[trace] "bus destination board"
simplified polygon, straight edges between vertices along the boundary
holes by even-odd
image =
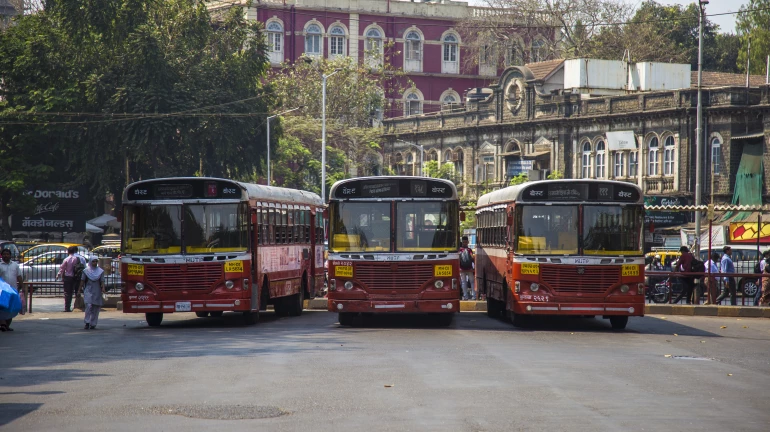
[[[553,183],[543,183],[530,186],[525,189],[522,195],[523,200],[528,201],[587,201],[610,202],[614,201],[625,202],[636,202],[640,200],[639,190],[631,185],[630,186],[598,182],[583,183],[579,182],[555,182]]]
[[[454,195],[454,191],[450,184],[438,181],[426,179],[396,179],[368,180],[355,180],[346,182],[337,187],[334,192],[334,198],[344,199],[351,198],[368,198],[401,197],[440,198],[452,198]]]
[[[130,186],[126,192],[126,198],[130,201],[189,199],[240,199],[242,195],[242,190],[236,182],[203,178],[197,179],[183,178],[185,179],[160,179],[156,181],[145,181]]]

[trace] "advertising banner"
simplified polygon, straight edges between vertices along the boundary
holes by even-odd
[[[653,223],[656,228],[675,226],[687,224],[694,218],[693,212],[677,211],[646,211],[645,220],[646,225]],[[687,197],[655,196],[644,196],[645,205],[676,206],[692,205],[692,199]]]
[[[36,202],[33,212],[26,214],[14,214],[11,219],[11,230],[16,231],[41,232],[85,232],[88,201],[84,190],[63,188],[50,188],[30,191],[26,193],[33,196]]]
[[[523,173],[528,173],[528,171],[533,169],[534,160],[520,160],[509,159],[507,162],[507,173],[508,177],[513,177],[519,175]]]
[[[729,238],[731,243],[743,243],[756,244],[759,236],[759,243],[764,244],[770,244],[770,223],[763,222],[761,230],[758,227],[758,222],[735,222],[729,224]]]

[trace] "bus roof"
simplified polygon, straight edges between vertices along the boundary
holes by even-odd
[[[458,200],[456,187],[453,182],[443,179],[412,176],[377,176],[375,177],[362,177],[339,180],[331,187],[329,195],[330,199],[344,199],[395,198],[403,197]]]
[[[632,183],[609,180],[583,179],[562,179],[560,180],[545,180],[528,182],[518,185],[506,187],[481,196],[478,200],[477,208],[497,204],[512,202],[561,202],[580,201],[636,203],[643,204],[643,196],[640,188]]]
[[[170,200],[174,201],[187,200],[210,200],[214,201],[223,199],[272,201],[290,204],[297,204],[319,206],[323,206],[323,202],[318,194],[306,191],[241,182],[226,179],[207,177],[174,177],[145,180],[133,183],[127,186],[123,194],[123,202]]]

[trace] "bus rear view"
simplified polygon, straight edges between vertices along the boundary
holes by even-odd
[[[331,188],[329,207],[329,311],[338,312],[341,325],[351,325],[357,314],[388,313],[433,313],[441,325],[449,325],[455,312],[459,312],[459,203],[455,187],[450,181],[413,177],[377,177],[342,180]]]

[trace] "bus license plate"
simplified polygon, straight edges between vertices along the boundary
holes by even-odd
[[[450,265],[436,265],[434,268],[434,277],[452,277],[452,266]]]
[[[175,311],[178,312],[190,312],[191,310],[191,302],[176,302],[175,305]]]
[[[225,273],[243,273],[244,270],[243,261],[230,261],[225,263],[224,269]]]
[[[335,276],[338,277],[348,277],[352,278],[353,276],[353,267],[351,266],[336,266],[335,269]]]
[[[622,275],[623,277],[632,276],[639,276],[639,266],[637,265],[623,265],[622,268]]]
[[[539,264],[535,263],[522,263],[521,266],[521,274],[536,275],[540,274],[539,273]]]

